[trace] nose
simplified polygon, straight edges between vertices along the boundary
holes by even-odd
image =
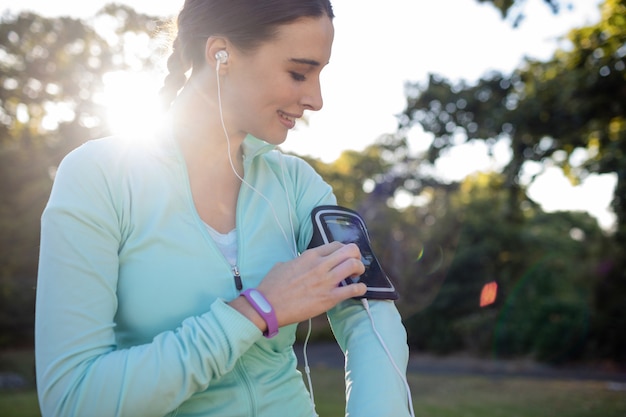
[[[302,105],[305,109],[315,111],[319,111],[323,106],[323,100],[321,90],[321,85],[319,79],[315,79],[317,80],[311,82],[307,89],[305,90],[301,100]]]

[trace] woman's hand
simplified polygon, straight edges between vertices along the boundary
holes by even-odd
[[[367,289],[365,284],[359,283],[343,286],[338,285],[345,278],[363,274],[365,270],[358,247],[354,244],[345,245],[339,242],[331,243],[307,250],[300,257],[288,262],[276,264],[269,272],[257,288],[266,298],[274,308],[279,326],[300,322],[325,312],[343,300],[365,294]],[[239,297],[230,303],[232,307],[238,310],[252,321],[262,330],[266,329],[265,322],[243,297]]]

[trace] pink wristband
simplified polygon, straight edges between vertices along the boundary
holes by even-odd
[[[265,321],[268,329],[262,334],[267,338],[271,338],[278,334],[279,329],[277,319],[274,310],[272,306],[263,295],[262,293],[253,288],[242,291],[241,295],[245,297],[251,305]]]

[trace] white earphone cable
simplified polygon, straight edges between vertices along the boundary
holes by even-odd
[[[310,367],[309,368],[307,349],[312,329],[312,319],[309,317],[307,332],[303,346],[304,369],[307,380],[310,396],[314,412],[317,414],[315,410],[315,406],[314,391],[312,383]],[[294,229],[293,220],[291,216],[292,211],[289,197],[286,192],[286,198],[288,207],[290,226],[292,231],[294,247],[294,253],[298,253]],[[279,153],[279,158],[281,166],[281,170],[283,179],[283,183],[286,187],[287,182],[285,174],[284,163],[282,153]]]
[[[288,207],[289,219],[292,235],[292,241],[289,240],[285,231],[280,222],[275,209],[271,201],[257,189],[249,183],[237,172],[232,158],[230,138],[224,120],[221,93],[221,84],[219,74],[221,60],[226,58],[221,56],[217,59],[216,72],[217,86],[218,106],[221,125],[227,142],[227,151],[230,165],[233,172],[239,180],[267,202],[271,210],[275,220],[286,242],[291,245],[293,243],[292,249],[294,257],[298,257],[298,252],[293,221],[291,214],[292,211],[289,197],[285,189],[286,198]],[[372,314],[371,314],[368,301],[364,297],[361,301],[369,317],[373,331],[381,344],[391,363],[394,369],[401,379],[407,392],[410,415],[415,417],[412,401],[412,397],[409,384],[405,376],[394,361],[393,357],[376,327]],[[304,366],[304,370],[307,377],[309,392],[313,410],[316,416],[314,395],[309,364],[308,362],[307,347],[311,334],[312,322],[310,318],[308,321],[308,329],[303,348]],[[286,188],[286,179],[282,154],[279,153],[279,157],[283,181]]]
[[[218,107],[221,125],[227,142],[227,151],[230,165],[233,172],[239,180],[267,202],[273,214],[275,220],[286,242],[290,245],[293,243],[292,249],[294,257],[298,257],[297,243],[295,237],[295,231],[291,214],[292,213],[290,200],[285,187],[285,196],[287,201],[289,217],[289,223],[291,228],[292,236],[291,243],[286,233],[280,222],[274,206],[270,200],[242,177],[237,171],[232,158],[230,138],[224,120],[221,93],[221,84],[219,74],[219,70],[222,57],[217,57],[216,71],[216,77],[217,89]],[[312,408],[316,416],[318,415],[315,409],[315,403],[310,368],[308,364],[307,346],[310,338],[312,325],[312,321],[309,317],[308,324],[308,329],[303,348],[304,365],[304,369],[307,379]],[[279,151],[279,158],[284,185],[286,188],[286,179],[282,155]]]
[[[413,417],[415,417],[413,405],[412,400],[411,390],[406,377],[403,373],[399,368],[395,362],[392,355],[382,337],[376,328],[374,320],[370,310],[369,304],[367,299],[363,298],[362,297],[361,301],[369,317],[373,331],[377,337],[380,343],[388,357],[393,367],[396,372],[400,377],[404,385],[407,392],[407,397],[410,414]]]
[[[273,214],[275,220],[286,242],[290,245],[292,245],[284,229],[280,223],[278,216],[272,202],[252,185],[245,180],[237,171],[232,158],[230,138],[224,121],[221,96],[221,86],[219,74],[220,61],[218,58],[216,69],[218,107],[221,125],[227,142],[227,150],[229,162],[233,172],[239,180],[267,202]],[[297,257],[297,250],[295,250],[293,254]],[[293,236],[293,227],[292,229],[292,238]],[[290,221],[291,223],[291,216]]]

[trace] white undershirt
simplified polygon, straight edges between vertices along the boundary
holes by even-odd
[[[205,225],[210,235],[220,250],[231,266],[236,266],[237,262],[237,237],[236,228],[227,233],[223,234],[217,231],[209,225],[205,223]]]

